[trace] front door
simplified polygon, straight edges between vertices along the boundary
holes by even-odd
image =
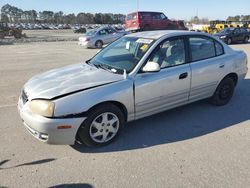
[[[161,68],[160,72],[148,73],[138,73],[135,78],[135,103],[136,119],[137,119],[160,112],[186,103],[188,100],[189,93],[190,91],[191,73],[190,65],[186,63],[186,57],[184,39],[180,38],[176,38],[174,39],[169,39],[161,43],[151,55],[148,59],[148,61],[153,61],[159,64]]]

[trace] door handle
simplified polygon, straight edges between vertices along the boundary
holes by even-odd
[[[187,78],[188,74],[186,71],[185,73],[183,73],[179,75],[179,79],[183,79]]]
[[[224,68],[226,66],[223,64],[218,67],[220,68]]]

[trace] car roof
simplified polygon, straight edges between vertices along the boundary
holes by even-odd
[[[151,11],[135,11],[137,12],[132,12],[127,15],[138,13],[162,13],[164,12]]]
[[[200,35],[209,36],[209,35],[204,33],[191,31],[174,30],[160,30],[156,31],[148,31],[133,33],[125,36],[131,37],[144,38],[152,39],[156,40],[164,36],[174,37],[174,36],[191,35]]]

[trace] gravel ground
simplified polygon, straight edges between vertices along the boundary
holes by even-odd
[[[1,45],[20,44],[34,42],[47,42],[66,41],[77,41],[78,39],[82,34],[76,34],[72,31],[74,30],[68,29],[70,30],[24,30],[23,32],[27,37],[19,39],[15,39],[14,37],[5,37],[5,39],[0,39],[0,45]]]
[[[91,149],[81,146],[57,146],[43,144],[31,136],[24,128],[17,112],[16,103],[23,84],[33,75],[54,68],[86,60],[95,54],[97,50],[84,49],[77,46],[76,42],[45,42],[14,45],[0,46],[0,78],[0,133],[0,186],[11,187],[100,187],[104,188],[131,187],[219,187],[245,188],[250,186],[250,76],[249,72],[244,81],[238,85],[232,100],[228,105],[221,107],[215,107],[203,101],[165,112],[146,118],[128,124],[116,142],[102,148]],[[250,44],[243,45],[232,45],[233,48],[245,50],[250,58]]]

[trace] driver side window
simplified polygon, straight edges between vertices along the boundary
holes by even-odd
[[[175,39],[171,40],[168,40],[159,45],[157,49],[151,55],[149,59],[149,61],[152,61],[158,63],[161,68],[161,69],[174,66],[180,65],[185,63],[185,59],[186,59],[184,40],[182,39]]]

